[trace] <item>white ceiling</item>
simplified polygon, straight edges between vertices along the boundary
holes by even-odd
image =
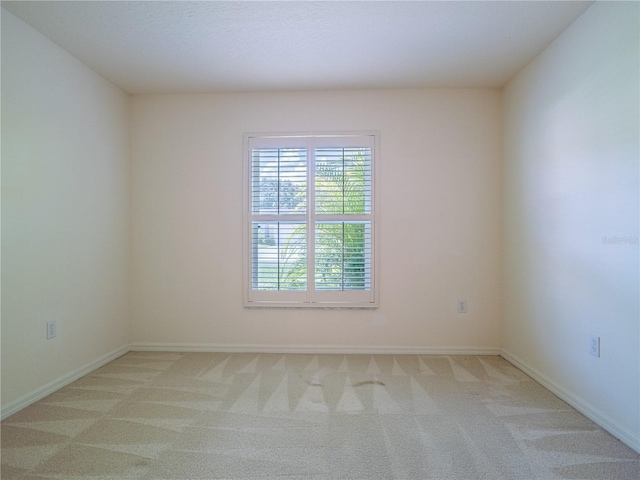
[[[530,1],[467,2],[405,1],[299,1],[295,2],[205,1],[84,1],[78,2],[2,1],[3,6],[128,93],[155,93],[407,87],[500,87],[541,51],[590,6],[592,2]]]

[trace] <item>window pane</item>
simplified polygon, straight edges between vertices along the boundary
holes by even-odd
[[[371,290],[371,222],[317,222],[315,230],[315,281],[317,290]]]
[[[302,222],[252,222],[252,290],[306,290],[307,285],[306,246],[306,225]]]
[[[306,149],[294,148],[261,148],[252,150],[252,175],[251,184],[252,194],[251,198],[253,214],[268,214],[301,213],[306,211],[307,156]]]
[[[371,148],[353,147],[355,148],[319,148],[315,150],[315,211],[319,214],[371,214]]]

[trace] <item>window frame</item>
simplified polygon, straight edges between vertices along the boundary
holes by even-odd
[[[379,265],[378,218],[378,204],[379,190],[378,179],[380,134],[376,131],[312,133],[245,133],[243,145],[243,301],[245,307],[272,308],[350,308],[369,309],[378,308],[379,286],[377,270]],[[307,289],[303,291],[271,290],[254,290],[252,282],[252,223],[256,217],[252,210],[252,149],[257,148],[295,148],[303,145],[307,150],[307,208],[304,214],[287,215],[293,220],[299,220],[303,215],[307,230],[306,238],[307,252],[310,264],[314,266],[315,245],[312,245],[315,237],[315,231],[310,235],[310,230],[315,229],[317,221],[356,221],[365,219],[370,222],[371,227],[370,239],[371,245],[369,290],[347,290],[327,291],[311,289],[315,282],[307,283]],[[348,147],[361,146],[371,148],[371,213],[364,215],[347,214],[339,215],[317,214],[313,202],[315,195],[315,148],[330,146],[335,147]],[[353,140],[358,138],[366,140],[365,144],[354,145]],[[275,219],[278,215],[271,216],[263,215],[264,220]],[[309,273],[308,278],[314,277],[314,273]],[[343,220],[347,215],[350,220]],[[318,215],[321,219],[315,220]]]

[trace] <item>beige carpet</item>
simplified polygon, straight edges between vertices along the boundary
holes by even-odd
[[[132,352],[1,422],[1,475],[3,480],[70,479],[438,479],[455,480],[496,479],[640,479],[640,457],[499,356],[296,355]]]

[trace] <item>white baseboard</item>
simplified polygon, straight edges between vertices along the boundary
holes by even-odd
[[[526,365],[526,363],[511,353],[502,349],[500,355],[506,360],[521,370],[592,421],[637,452],[640,453],[640,436],[639,432],[632,432],[613,420],[608,416],[582,399],[567,391],[536,370]]]
[[[129,351],[129,347],[125,346],[120,348],[102,356],[86,365],[24,395],[7,405],[2,407],[0,418],[4,419],[37,401],[43,398],[99,368],[125,354]]]
[[[129,345],[129,351],[160,351],[183,352],[209,352],[232,353],[277,353],[284,354],[288,353],[309,354],[393,354],[400,355],[404,354],[423,355],[500,355],[500,348],[478,347],[412,347],[390,346],[363,346],[341,345],[263,345],[241,344],[232,345],[228,344],[192,344],[182,343],[178,344],[168,343],[135,343]]]
[[[385,354],[444,355],[500,355],[500,348],[474,347],[410,347],[388,346],[357,346],[311,345],[293,346],[289,345],[211,344],[135,343],[120,348],[102,356],[86,365],[24,395],[0,408],[0,419],[4,419],[114,360],[130,351],[207,352],[244,353],[274,353],[329,354]]]

